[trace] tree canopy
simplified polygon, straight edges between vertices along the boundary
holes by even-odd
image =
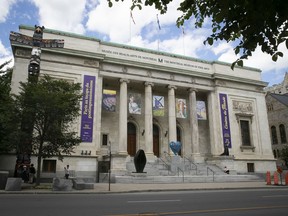
[[[72,124],[75,119],[79,117],[80,107],[80,102],[82,94],[80,94],[81,85],[79,83],[75,84],[62,80],[56,80],[46,75],[36,82],[21,83],[21,90],[20,94],[15,96],[17,106],[22,118],[33,115],[33,132],[30,150],[37,156],[37,169],[40,170],[42,158],[47,158],[55,156],[62,160],[64,155],[71,154],[75,146],[81,142],[80,137],[77,136],[78,133],[73,131]],[[37,172],[37,186],[40,182],[40,172]]]
[[[15,137],[17,137],[17,130],[16,130],[19,126],[19,118],[17,110],[15,109],[15,105],[11,95],[10,92],[11,88],[10,87],[12,74],[13,70],[10,68],[8,68],[5,70],[0,71],[0,153],[5,153],[10,151],[15,147],[16,143]],[[9,61],[0,65],[0,70],[4,68],[5,66],[9,64]]]
[[[176,9],[182,12],[182,15],[175,21],[178,27],[191,18],[195,18],[194,24],[196,28],[201,28],[206,18],[211,18],[211,35],[203,42],[213,46],[214,42],[219,40],[232,41],[236,42],[234,49],[235,54],[239,54],[240,56],[232,65],[232,69],[236,65],[243,66],[243,59],[247,59],[255,50],[260,45],[262,52],[266,53],[272,56],[272,61],[277,61],[278,57],[283,57],[283,53],[279,51],[279,46],[284,43],[288,50],[288,1],[282,0],[251,0],[247,1],[231,0],[180,0],[179,7]],[[143,5],[148,6],[153,6],[163,14],[167,12],[168,6],[173,0],[132,0],[131,10],[137,7],[141,10]],[[113,1],[120,1],[118,0],[107,0],[110,7],[113,7]]]

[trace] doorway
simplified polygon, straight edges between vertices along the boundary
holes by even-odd
[[[128,155],[133,156],[135,156],[136,152],[136,128],[135,124],[134,124],[130,122],[129,121],[127,126],[128,126],[127,130],[128,134],[127,139],[127,151]]]
[[[153,124],[153,152],[155,156],[159,157],[160,155],[159,146],[160,148],[159,143],[160,143],[159,140],[160,136],[159,135],[159,127],[157,125]]]
[[[177,142],[178,140],[181,144],[181,148],[179,152],[178,153],[179,156],[183,155],[182,154],[183,143],[181,141],[182,135],[181,137],[182,133],[181,135],[181,129],[178,125],[177,127]]]

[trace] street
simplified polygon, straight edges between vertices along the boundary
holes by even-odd
[[[233,216],[246,215],[244,216],[256,215],[266,216],[277,215],[287,215],[288,209],[288,188],[264,189],[218,190],[201,190],[174,192],[156,192],[134,193],[96,194],[0,194],[0,208],[1,216],[29,216],[33,215],[50,216],[66,215],[73,216],[108,216],[157,215],[170,215],[174,216],[181,215],[221,216],[226,215]]]

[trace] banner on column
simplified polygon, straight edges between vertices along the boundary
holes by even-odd
[[[199,120],[207,120],[207,115],[206,110],[205,101],[198,101],[196,102],[197,118]]]
[[[229,147],[227,148],[231,148],[232,145],[231,140],[230,124],[229,121],[229,113],[227,99],[227,95],[225,94],[220,93],[219,96],[220,101],[220,105],[221,119],[222,127],[223,143],[224,147],[227,146]]]
[[[183,99],[176,98],[176,117],[179,118],[186,118],[187,116],[187,110],[186,101],[187,100]]]
[[[95,80],[96,82],[95,76],[84,75],[83,90],[82,103],[81,124],[81,138],[82,142],[92,142],[93,138],[93,125],[94,107],[95,87]]]
[[[165,109],[164,104],[164,96],[155,96],[154,94],[153,99],[153,116],[164,116],[164,109],[165,111],[164,107]]]
[[[111,90],[105,89],[103,90],[102,99],[102,109],[109,112],[115,112],[116,110],[116,92],[115,90]]]

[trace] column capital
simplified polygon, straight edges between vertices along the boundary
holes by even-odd
[[[168,85],[167,88],[170,89],[175,89],[176,90],[178,88],[174,85]]]
[[[145,87],[146,86],[149,86],[149,84],[152,88],[154,85],[154,83],[150,82],[144,82]]]
[[[118,81],[121,83],[125,82],[128,83],[131,81],[128,79],[124,79],[122,78]]]
[[[186,90],[190,93],[194,92],[198,92],[198,90],[196,88],[192,87],[190,88],[189,88]]]

